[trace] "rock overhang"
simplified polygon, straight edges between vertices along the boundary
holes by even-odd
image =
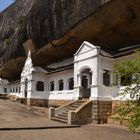
[[[42,13],[42,11],[36,7],[36,2],[31,10],[36,10],[35,13],[33,12],[28,15],[29,21],[27,22],[30,30],[28,32],[28,38],[25,39],[24,42],[30,38],[34,45],[33,44],[34,51],[32,55],[33,63],[36,66],[44,66],[57,61],[62,60],[69,57],[72,57],[84,40],[88,41],[97,46],[100,46],[103,50],[107,51],[112,54],[117,54],[121,48],[133,45],[140,44],[139,34],[140,36],[140,26],[139,28],[140,20],[140,14],[139,16],[140,8],[140,0],[131,1],[133,0],[126,0],[122,2],[121,0],[112,0],[99,8],[99,5],[95,8],[96,10],[89,12],[86,16],[80,17],[81,19],[72,25],[68,27],[64,27],[63,31],[60,31],[63,25],[57,25],[55,30],[54,25],[48,29],[44,30],[44,34],[50,34],[44,37],[41,33],[42,29],[38,29],[37,25],[41,26],[41,23],[37,24],[36,22],[32,28],[31,24],[34,20],[37,22],[41,22],[46,15],[42,16],[38,13]],[[20,48],[20,51],[22,51],[22,55],[19,53],[19,56],[11,57],[7,62],[3,64],[0,70],[0,77],[12,79],[19,76],[23,66],[26,57],[24,48]],[[56,11],[52,12],[52,16],[58,12],[56,8]],[[34,19],[38,14],[41,16],[36,18],[39,20]],[[36,34],[40,34],[37,39]],[[37,31],[38,32],[34,31],[35,26]],[[48,20],[43,22],[49,22]],[[41,5],[43,4],[39,3],[41,7]],[[54,36],[51,34],[54,33]],[[51,1],[49,4],[51,5]],[[51,32],[50,30],[54,30]],[[61,18],[61,16],[58,17]],[[43,44],[42,45],[37,44]],[[12,65],[12,67],[9,66]],[[58,33],[57,31],[58,28]]]

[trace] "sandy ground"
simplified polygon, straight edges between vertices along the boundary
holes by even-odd
[[[0,140],[56,140],[107,140],[140,140],[140,134],[136,134],[130,133],[127,129],[120,126],[116,126],[105,124],[107,125],[99,125],[89,124],[83,126],[79,128],[75,128],[55,129],[49,129],[39,130],[41,129],[33,130],[16,130],[0,131]],[[10,102],[11,101],[0,100],[0,128],[5,128],[7,127],[12,128],[37,127],[56,126],[60,126],[64,125],[64,124],[48,120],[48,109],[44,108],[30,107],[25,106],[18,103]]]

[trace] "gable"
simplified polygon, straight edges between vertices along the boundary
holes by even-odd
[[[31,74],[33,69],[33,66],[31,56],[31,52],[29,50],[28,55],[28,56],[26,60],[22,71],[21,76],[25,76]]]
[[[77,55],[85,53],[90,51],[94,49],[97,49],[97,46],[95,46],[88,42],[84,41],[78,50],[75,55]]]

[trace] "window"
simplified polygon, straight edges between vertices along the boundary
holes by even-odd
[[[120,80],[120,75],[116,73],[114,73],[113,76],[113,85],[115,86],[119,86]]]
[[[74,82],[73,78],[70,78],[68,81],[68,86],[69,90],[73,90]]]
[[[44,91],[44,82],[41,81],[37,81],[36,88],[37,91]]]
[[[7,88],[4,88],[4,93],[7,93]]]
[[[20,86],[19,88],[19,94],[20,92]]]
[[[17,86],[16,88],[16,94],[18,91]]]
[[[63,80],[59,80],[59,84],[58,82],[59,85],[59,89],[60,91],[64,89],[64,85]]]
[[[87,89],[88,87],[88,77],[86,76],[82,76],[82,79],[81,84],[83,88]]]
[[[103,77],[103,84],[106,86],[110,86],[110,71],[106,70],[104,70]]]
[[[54,81],[51,81],[50,86],[50,91],[54,91]]]
[[[128,75],[130,76],[122,76],[121,79],[121,86],[129,86],[127,85],[131,84],[132,79],[132,75]]]

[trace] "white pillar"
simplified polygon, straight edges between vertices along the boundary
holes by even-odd
[[[81,74],[76,75],[78,76],[78,86],[81,87]]]
[[[99,80],[100,74],[99,76],[100,69],[98,65],[100,64],[98,64],[99,62],[99,58],[96,58],[96,66],[97,67],[93,67],[92,74],[92,80],[91,91],[91,95],[90,99],[93,100],[97,100],[99,91],[98,88],[99,84]],[[95,66],[95,64],[93,65]]]

